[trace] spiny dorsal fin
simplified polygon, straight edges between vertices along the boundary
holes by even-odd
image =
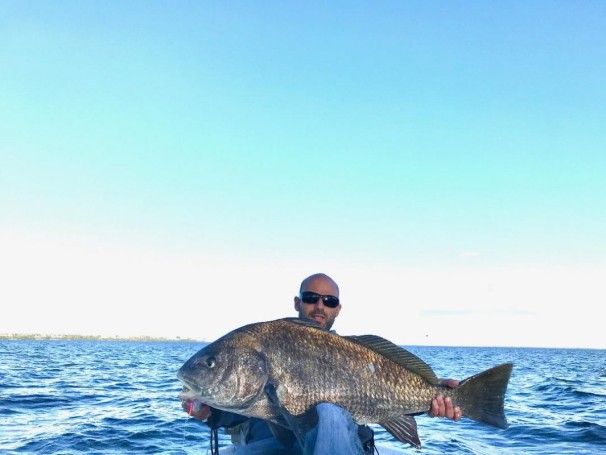
[[[375,335],[362,335],[358,336],[345,336],[344,338],[364,346],[381,355],[386,357],[402,366],[408,370],[419,375],[432,384],[438,384],[438,379],[431,367],[420,358],[390,341]]]

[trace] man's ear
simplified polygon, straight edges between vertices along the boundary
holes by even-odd
[[[294,299],[294,308],[298,313],[300,310],[300,301],[299,297],[295,296]]]

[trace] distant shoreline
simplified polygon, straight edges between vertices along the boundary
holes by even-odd
[[[64,335],[54,334],[20,334],[0,333],[0,341],[11,340],[66,341],[105,341],[160,342],[180,342],[203,343],[209,343],[214,340],[174,337],[175,338],[147,336],[132,336],[128,337],[124,336],[79,335],[69,334]],[[569,350],[605,350],[606,348],[602,347],[598,347],[544,346],[477,346],[473,345],[457,346],[448,346],[425,344],[403,344],[399,346],[410,348],[413,347],[437,347],[460,348],[494,348],[498,349],[502,348],[521,349],[552,349],[556,350],[560,349]]]
[[[208,341],[198,339],[177,337],[173,338],[146,336],[134,336],[130,337],[116,336],[84,335],[80,335],[68,334],[64,335],[52,334],[8,334],[0,334],[0,340],[53,340],[88,341],[143,341],[156,342],[160,341],[165,342],[206,342]]]

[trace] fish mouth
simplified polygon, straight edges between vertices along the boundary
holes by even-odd
[[[206,397],[201,388],[192,383],[181,380],[182,384],[183,384],[182,391],[178,393],[178,397],[182,400],[192,400],[190,401],[196,400],[207,403],[209,397]]]
[[[188,380],[187,376],[184,372],[180,370],[177,374],[177,378],[179,379],[183,386],[183,391],[178,396],[184,399],[190,399],[195,397],[199,397],[201,393],[201,388],[197,386],[195,382]]]

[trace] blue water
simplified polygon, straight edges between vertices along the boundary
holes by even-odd
[[[203,344],[186,342],[56,341],[16,341],[0,341],[0,453],[62,453],[169,453],[173,454],[206,453],[209,434],[206,426],[189,418],[181,409],[177,395],[181,387],[175,375],[177,369]],[[506,412],[510,425],[508,430],[494,429],[466,419],[456,422],[422,416],[417,418],[422,445],[421,454],[457,453],[462,454],[606,454],[606,350],[592,350],[493,348],[407,347],[432,365],[439,377],[463,378],[487,368],[508,361],[515,363],[506,399]],[[402,448],[406,447],[377,426],[377,440]],[[407,448],[413,454],[417,449]]]

